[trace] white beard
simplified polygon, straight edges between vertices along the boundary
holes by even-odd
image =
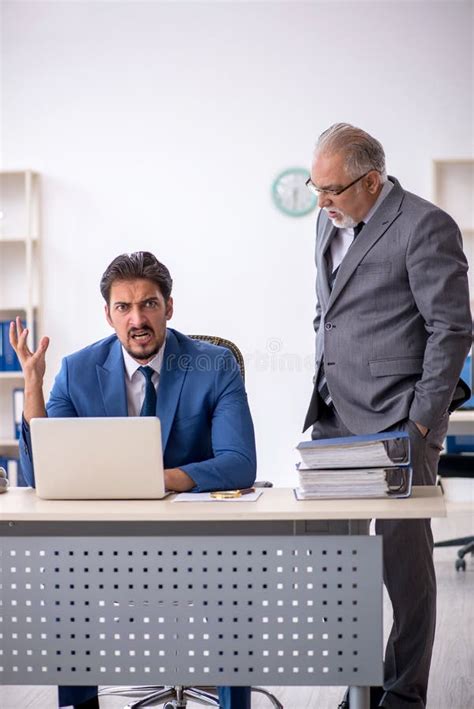
[[[352,228],[356,226],[356,222],[353,218],[346,214],[338,211],[339,216],[332,219],[331,220],[334,226],[338,228]],[[337,211],[335,210],[329,210],[325,208],[325,212],[332,211]]]

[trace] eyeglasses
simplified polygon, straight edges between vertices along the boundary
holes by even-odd
[[[310,177],[305,183],[312,193],[318,196],[322,194],[325,194],[333,196],[337,196],[343,193],[362,179],[372,171],[374,170],[372,168],[346,186],[340,189],[329,189],[319,188],[311,181]]]

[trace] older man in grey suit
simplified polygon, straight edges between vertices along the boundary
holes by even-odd
[[[470,314],[466,260],[462,250],[461,234],[452,218],[432,204],[404,190],[396,179],[386,175],[384,148],[369,134],[348,124],[335,124],[322,134],[317,142],[308,186],[318,195],[320,208],[316,233],[316,366],[315,385],[304,428],[313,425],[312,438],[374,433],[395,428],[407,430],[410,436],[415,485],[434,484],[439,454],[447,428],[449,412],[464,399],[457,380],[471,343],[472,322]],[[383,535],[384,581],[393,604],[394,620],[385,655],[384,687],[371,689],[371,705],[396,709],[421,709],[425,707],[436,615],[436,583],[432,555],[433,540],[429,520],[377,520],[375,530]],[[349,706],[347,694],[340,707]]]

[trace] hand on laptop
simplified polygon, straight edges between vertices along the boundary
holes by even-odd
[[[25,420],[29,423],[30,419],[34,417],[42,417],[46,416],[43,393],[42,388],[46,365],[45,360],[46,351],[49,345],[49,337],[42,338],[36,351],[31,352],[27,344],[28,329],[23,327],[20,317],[17,316],[15,321],[10,323],[9,339],[11,344],[17,355],[21,365],[25,380],[25,393],[24,414]]]
[[[165,481],[165,488],[167,491],[182,492],[191,490],[196,484],[190,476],[182,470],[178,468],[171,469],[165,469],[164,473]]]

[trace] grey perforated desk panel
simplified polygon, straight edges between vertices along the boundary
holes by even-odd
[[[0,594],[0,682],[7,684],[187,684],[342,685],[365,686],[382,682],[382,539],[366,535],[371,517],[402,518],[445,516],[444,503],[437,488],[417,488],[409,500],[295,501],[292,489],[267,489],[257,502],[174,503],[169,499],[161,501],[46,501],[38,499],[33,490],[15,489],[0,497]]]

